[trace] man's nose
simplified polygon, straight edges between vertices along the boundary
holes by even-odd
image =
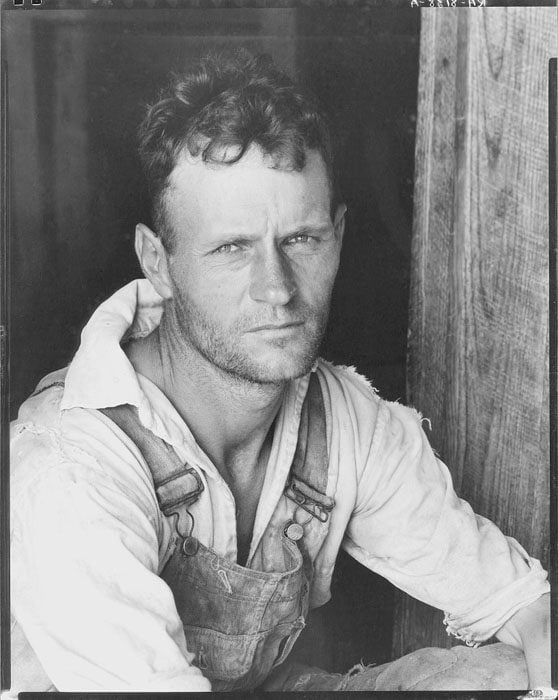
[[[284,306],[293,298],[296,288],[290,263],[287,257],[275,247],[271,250],[263,251],[255,257],[253,262],[250,295],[253,300],[266,303],[273,306]]]

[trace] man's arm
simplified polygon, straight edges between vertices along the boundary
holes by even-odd
[[[529,605],[516,612],[502,627],[496,634],[497,638],[503,642],[522,649],[525,655],[529,677],[529,687],[551,687],[551,659],[550,636],[550,594],[546,593]]]
[[[480,643],[494,636],[512,616],[548,591],[547,575],[538,561],[530,557],[513,538],[507,537],[490,521],[475,514],[469,505],[455,494],[449,471],[433,452],[421,427],[419,415],[399,404],[384,404],[380,412],[375,436],[360,476],[356,505],[348,527],[344,547],[357,560],[386,578],[413,597],[446,612],[445,622],[449,633],[468,643]],[[529,656],[549,658],[548,649],[535,642],[543,621],[534,623],[532,632],[521,630],[527,641],[524,646],[517,628],[517,647],[524,648]],[[535,664],[541,664],[541,658],[531,662],[531,682],[539,684],[549,680],[549,675],[535,670]],[[518,619],[531,616],[524,612]],[[535,651],[527,650],[534,644]]]
[[[210,683],[193,664],[193,655],[187,651],[182,625],[170,589],[158,575],[159,547],[155,499],[138,462],[136,470],[131,458],[127,469],[114,455],[114,438],[108,430],[99,436],[107,446],[102,465],[73,445],[62,447],[60,436],[56,443],[47,431],[35,435],[30,426],[12,442],[12,456],[18,468],[13,482],[12,515],[12,603],[14,615],[51,681],[59,691],[201,691],[210,689]],[[26,686],[30,679],[11,677],[18,690],[37,690]],[[93,440],[85,432],[83,442]]]

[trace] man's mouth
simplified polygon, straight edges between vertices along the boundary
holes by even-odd
[[[277,333],[279,334],[292,332],[304,325],[304,321],[295,321],[291,322],[275,324],[265,324],[251,328],[249,332],[253,333],[256,332],[262,332]]]

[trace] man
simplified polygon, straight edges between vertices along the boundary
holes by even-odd
[[[242,690],[260,687],[291,689],[363,688],[389,689],[390,668],[344,677],[281,666],[304,624],[307,610],[327,602],[335,559],[341,545],[360,562],[419,599],[446,611],[447,630],[472,646],[493,636],[525,652],[530,686],[549,686],[548,582],[540,564],[454,494],[449,473],[429,447],[416,411],[382,400],[358,373],[317,359],[343,240],[345,207],[337,200],[331,139],[323,114],[265,59],[240,56],[233,60],[205,59],[194,73],[178,78],[148,112],[141,129],[140,151],[153,203],[153,227],[136,226],[136,252],[146,279],[128,284],[98,308],[83,331],[81,345],[68,369],[47,376],[23,405],[12,430],[12,520],[13,690]],[[413,656],[397,677],[418,689],[431,658]],[[512,648],[486,647],[489,658],[513,660],[500,668],[504,683],[524,661]],[[484,650],[463,650],[470,673]]]

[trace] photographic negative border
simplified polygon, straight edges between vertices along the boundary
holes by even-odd
[[[4,35],[2,43],[2,72],[1,77],[2,99],[1,145],[2,171],[2,228],[0,242],[0,430],[0,600],[0,685],[2,689],[10,686],[10,663],[8,651],[10,644],[9,539],[9,411],[10,299],[10,250],[9,171],[10,149],[7,125],[9,116],[4,45],[9,38]],[[550,196],[549,200],[550,322],[550,468],[551,538],[552,642],[553,646],[552,671],[553,686],[558,687],[558,590],[558,472],[558,320],[557,275],[558,235],[557,231],[558,205],[556,193],[558,160],[557,151],[558,130],[557,121],[557,59],[551,59],[549,66],[549,170]],[[146,0],[146,9],[197,7],[202,10],[207,8],[274,7],[360,7],[369,9],[382,6],[409,7],[407,0],[383,0],[356,2],[336,0],[307,0],[303,2],[288,0],[278,3],[261,0],[220,0],[197,2]],[[39,5],[30,0],[15,5],[15,0],[2,3],[2,11],[30,11],[35,12],[71,9],[94,11],[98,9],[126,9],[134,6],[134,0],[45,0]],[[486,0],[485,6],[555,6],[554,0],[542,0],[538,2],[507,2],[503,0]],[[433,697],[472,697],[469,693],[428,693]],[[457,6],[471,7],[471,0],[456,0]],[[421,0],[417,7],[431,7],[431,0]],[[490,697],[506,697],[506,694],[489,692]]]

